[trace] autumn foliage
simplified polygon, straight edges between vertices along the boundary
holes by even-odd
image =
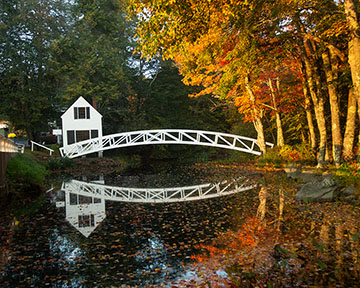
[[[360,61],[356,56],[360,50],[360,41],[356,32],[360,26],[354,0],[338,1],[304,1],[300,0],[288,1],[242,1],[238,0],[226,1],[171,1],[129,0],[129,13],[139,19],[137,30],[139,49],[146,58],[157,55],[175,60],[186,84],[200,87],[200,91],[189,96],[194,97],[207,94],[235,104],[246,121],[252,121],[258,135],[258,143],[262,151],[266,151],[264,128],[276,124],[277,144],[283,146],[289,130],[301,131],[302,138],[296,141],[305,141],[318,151],[318,163],[321,167],[329,157],[338,165],[341,161],[343,145],[345,157],[354,157],[353,150],[358,139],[355,134],[358,129],[356,118],[359,113],[360,85],[357,79],[360,72]]]

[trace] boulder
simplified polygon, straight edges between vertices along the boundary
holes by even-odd
[[[350,186],[346,188],[343,193],[344,196],[356,196],[357,189],[355,188],[357,187],[351,186]]]
[[[299,192],[295,195],[295,200],[300,201],[326,202],[333,201],[339,195],[340,191],[340,187],[337,183],[333,178],[332,174],[328,174],[319,177],[310,182],[303,185]]]
[[[349,186],[342,192],[342,196],[344,196],[344,201],[345,201],[351,204],[356,204],[358,201],[358,195],[357,188],[353,186]]]

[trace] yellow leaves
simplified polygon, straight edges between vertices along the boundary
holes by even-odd
[[[235,16],[234,11],[229,3],[224,3],[223,9],[222,11],[225,16],[229,17],[233,17]]]
[[[332,24],[330,29],[325,30],[321,35],[321,36],[326,38],[335,37],[339,37],[340,35],[344,35],[348,34],[348,25],[345,19],[339,19]]]
[[[229,17],[234,17],[233,8],[227,3],[220,1],[210,1],[206,0],[198,1],[187,1],[181,4],[177,1],[173,0],[141,1],[133,0],[129,0],[128,9],[132,15],[137,14],[137,18],[140,19],[137,29],[137,36],[141,38],[140,42],[142,50],[149,56],[153,56],[159,50],[170,58],[174,58],[174,52],[178,50],[188,38],[195,39],[202,39],[193,47],[202,50],[201,46],[206,46],[212,43],[216,43],[220,35],[211,29],[218,29],[223,25],[227,25]],[[201,33],[205,31],[208,33]]]
[[[273,62],[274,58],[269,51],[276,52],[274,45],[266,39],[256,35],[257,26],[267,28],[260,23],[256,25],[252,22],[272,13],[274,8],[278,9],[277,5],[253,0],[231,0],[227,1],[213,0],[191,0],[182,2],[173,0],[130,0],[138,8],[147,9],[148,19],[142,19],[137,29],[138,35],[141,39],[141,50],[148,56],[152,56],[161,51],[162,57],[174,59],[177,63],[185,85],[191,85],[200,86],[203,90],[188,96],[197,97],[207,94],[233,101],[239,109],[248,119],[252,118],[258,108],[250,101],[245,88],[244,79],[245,75],[251,74],[251,85],[258,103],[266,103],[266,95],[257,89],[263,84],[259,76],[259,66],[267,62]],[[340,21],[337,26],[338,31],[342,31],[343,27]],[[282,0],[279,5],[283,5],[287,1]],[[298,0],[288,2],[296,4]],[[252,25],[256,27],[250,27],[246,25]],[[265,43],[268,47],[264,48]]]

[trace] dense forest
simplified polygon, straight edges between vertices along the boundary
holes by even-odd
[[[250,137],[254,132],[262,151],[266,152],[265,141],[276,142],[277,146],[305,144],[316,152],[319,167],[329,160],[338,165],[345,159],[352,159],[358,154],[360,106],[360,68],[359,3],[355,0],[335,1],[331,0],[253,1],[188,0],[184,1],[152,0],[79,0],[75,1],[57,0],[0,0],[0,76],[1,118],[11,121],[16,128],[25,130],[30,138],[36,138],[39,132],[47,128],[48,123],[56,120],[64,109],[79,96],[83,96],[103,114],[105,134],[128,130],[162,128],[188,128],[240,133]],[[252,129],[243,121],[253,123]]]
[[[231,106],[224,105],[206,95],[200,99],[189,99],[188,94],[195,92],[196,88],[184,85],[177,69],[171,60],[166,61],[156,56],[149,61],[140,58],[141,54],[136,52],[135,29],[137,22],[127,17],[124,1],[105,0],[93,1],[72,1],[56,0],[52,1],[24,0],[7,1],[1,0],[0,13],[1,52],[0,73],[0,95],[1,99],[0,118],[11,122],[15,129],[24,130],[30,139],[38,139],[40,131],[50,131],[48,124],[60,119],[61,114],[80,96],[85,97],[103,116],[104,134],[140,129],[173,128],[187,128],[226,131],[230,129],[229,121],[236,122],[239,117]],[[232,115],[224,118],[224,113]]]

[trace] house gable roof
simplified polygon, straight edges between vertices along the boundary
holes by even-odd
[[[91,112],[90,115],[95,115],[92,113],[97,113],[95,114],[101,117],[103,116],[86,100],[81,96],[61,115],[61,119],[62,118],[71,111],[73,107],[90,107]]]
[[[75,222],[71,219],[67,219],[69,223],[83,235],[87,238],[97,227],[100,224],[96,224],[96,226],[92,227],[79,227],[78,221]]]

